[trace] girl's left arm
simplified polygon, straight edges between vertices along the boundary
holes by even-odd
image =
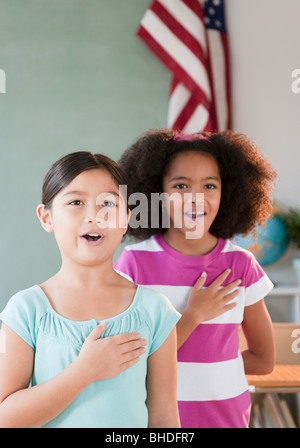
[[[273,331],[271,319],[263,299],[253,305],[245,307],[244,312],[244,319],[242,323],[242,327],[248,345],[248,349],[242,352],[246,374],[253,374],[255,375],[271,373],[274,367],[275,361],[275,347]]]
[[[149,357],[148,362],[147,385],[147,403],[149,418],[149,427],[158,428],[180,428],[180,423],[177,402],[177,343],[176,328],[173,328],[170,334],[163,344],[152,354]]]

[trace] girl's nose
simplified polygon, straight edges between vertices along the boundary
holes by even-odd
[[[193,204],[200,204],[204,202],[204,193],[200,192],[195,189],[193,190],[192,190],[190,194],[189,201]]]
[[[85,222],[88,223],[94,223],[95,221],[95,219],[89,215],[90,216],[86,216],[85,218]]]
[[[96,223],[96,219],[98,211],[99,211],[99,207],[95,205],[95,207],[89,207],[86,211],[86,213],[84,221],[87,223]]]

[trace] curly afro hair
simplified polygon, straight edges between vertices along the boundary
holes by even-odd
[[[217,215],[210,229],[210,233],[219,238],[231,238],[238,234],[255,233],[255,224],[264,225],[273,210],[271,194],[276,174],[269,161],[264,158],[259,149],[246,135],[231,131],[226,131],[219,133],[204,133],[205,136],[209,136],[209,141],[196,134],[187,140],[174,140],[174,136],[179,133],[166,129],[155,129],[142,134],[124,153],[119,162],[128,179],[128,194],[139,192],[146,195],[150,204],[151,193],[162,193],[162,185],[164,176],[170,163],[179,153],[191,151],[210,154],[217,161],[222,181],[222,191],[220,207]],[[146,239],[156,233],[164,233],[165,228],[151,228],[149,218],[147,223],[135,229],[129,226],[127,234],[138,240]],[[148,216],[151,217],[150,210]]]

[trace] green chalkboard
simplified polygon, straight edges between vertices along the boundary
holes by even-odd
[[[151,1],[145,0],[0,0],[0,68],[5,75],[5,93],[0,93],[0,176],[1,190],[0,213],[1,218],[0,237],[0,311],[14,292],[45,280],[55,273],[60,267],[60,257],[53,237],[42,230],[35,214],[36,207],[40,201],[42,180],[50,165],[59,157],[72,151],[85,150],[105,153],[117,161],[123,151],[140,133],[149,128],[166,125],[170,74],[135,35],[140,21]]]

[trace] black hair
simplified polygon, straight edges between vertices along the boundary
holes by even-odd
[[[42,193],[42,202],[46,208],[51,208],[52,202],[55,196],[82,172],[89,170],[101,168],[107,171],[112,177],[115,182],[118,186],[127,184],[125,176],[117,163],[105,155],[99,154],[95,154],[85,151],[79,151],[68,154],[62,157],[53,164],[47,173],[44,179]]]

